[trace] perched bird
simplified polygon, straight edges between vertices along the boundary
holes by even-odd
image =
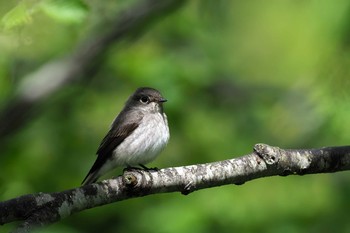
[[[97,158],[95,162],[82,183],[87,184],[96,182],[99,177],[114,168],[124,166],[128,167],[138,165],[145,168],[144,164],[148,163],[155,159],[160,152],[164,149],[170,137],[167,119],[167,117],[163,110],[163,103],[167,101],[158,90],[147,87],[143,87],[137,89],[129,98],[121,112],[114,120],[109,131],[102,141],[97,151]]]

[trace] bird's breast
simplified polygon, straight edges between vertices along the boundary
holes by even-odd
[[[138,127],[114,150],[113,159],[117,165],[125,166],[126,165],[131,165],[146,164],[150,162],[156,158],[159,153],[163,150],[166,145],[168,141],[170,136],[168,127],[167,118],[165,114],[157,113],[152,114],[146,114],[142,119]]]

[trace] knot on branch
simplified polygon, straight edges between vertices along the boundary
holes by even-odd
[[[254,146],[254,150],[258,155],[258,156],[264,160],[267,165],[274,165],[278,163],[280,159],[280,148],[276,147],[273,147],[266,144],[257,144]]]
[[[181,192],[181,194],[186,195],[187,195],[194,191],[195,189],[195,185],[193,183],[195,182],[190,181],[190,182],[186,184]]]
[[[127,192],[133,196],[135,195],[138,196],[148,192],[151,188],[153,183],[152,176],[151,176],[149,171],[136,169],[135,169],[128,171],[124,171],[122,178],[122,181],[124,185],[127,190]]]
[[[123,177],[123,184],[124,182],[125,186],[130,187],[134,187],[136,186],[138,182],[136,176],[134,174],[130,173],[131,174],[127,173],[129,174],[124,174]]]

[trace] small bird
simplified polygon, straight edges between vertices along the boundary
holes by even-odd
[[[141,87],[136,90],[129,98],[125,104],[124,108],[114,120],[107,135],[103,139],[96,153],[98,157],[82,183],[86,185],[96,182],[98,178],[107,172],[117,167],[125,166],[128,167],[138,165],[146,169],[144,165],[154,160],[157,156],[165,147],[170,137],[167,119],[167,117],[163,110],[163,103],[167,101],[158,90],[147,87]]]

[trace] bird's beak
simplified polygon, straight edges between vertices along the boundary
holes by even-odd
[[[163,103],[163,102],[167,102],[167,99],[161,98],[161,100],[160,98],[158,102]]]

